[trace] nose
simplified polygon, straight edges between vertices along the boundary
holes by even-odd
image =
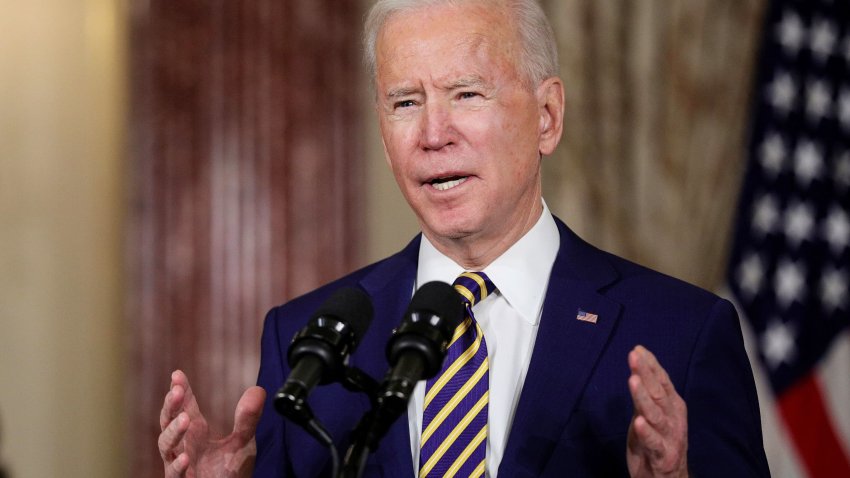
[[[449,106],[436,102],[432,101],[425,104],[421,119],[420,146],[423,150],[440,150],[450,145],[454,144],[454,130]]]

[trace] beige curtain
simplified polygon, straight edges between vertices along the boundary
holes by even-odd
[[[564,139],[556,154],[544,160],[544,191],[550,208],[587,240],[600,247],[672,275],[709,288],[717,287],[723,279],[731,227],[744,165],[746,131],[754,64],[765,0],[672,1],[668,0],[543,0],[558,37],[567,100]]]

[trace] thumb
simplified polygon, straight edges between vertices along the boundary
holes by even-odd
[[[253,438],[255,434],[258,422],[262,414],[266,393],[264,389],[258,386],[254,386],[249,388],[245,391],[237,404],[234,419],[234,425],[233,434],[238,435],[247,442]]]

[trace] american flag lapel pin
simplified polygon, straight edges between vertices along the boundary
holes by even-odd
[[[598,319],[598,315],[591,313],[585,311],[579,308],[576,318],[577,320],[591,323],[596,324]]]

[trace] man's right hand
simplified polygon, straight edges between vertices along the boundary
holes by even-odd
[[[256,455],[255,433],[266,395],[262,388],[254,386],[244,392],[236,407],[233,432],[219,439],[211,434],[206,420],[199,408],[186,376],[182,371],[172,372],[170,389],[165,398],[160,417],[161,433],[158,440],[158,446],[164,465],[166,478],[185,477],[250,477]]]

